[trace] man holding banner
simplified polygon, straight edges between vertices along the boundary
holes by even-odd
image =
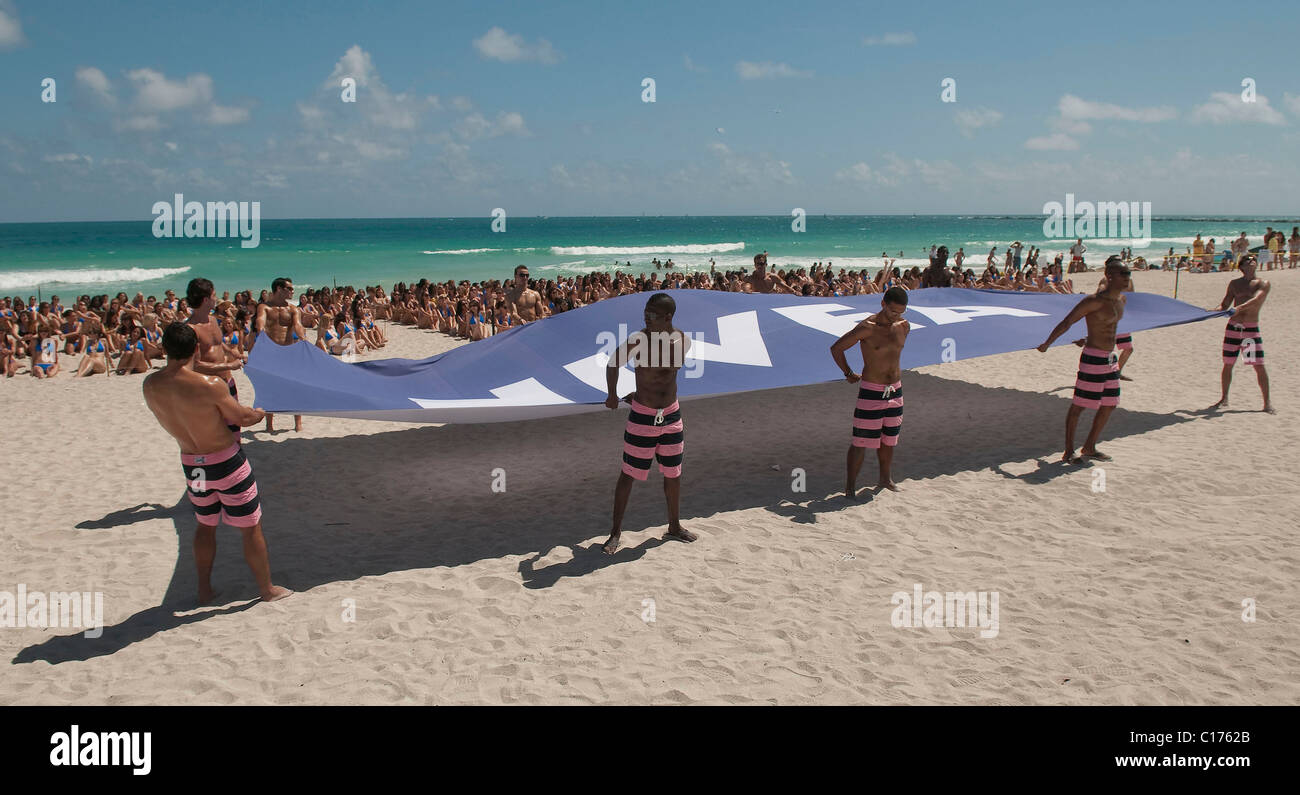
[[[1270,402],[1268,377],[1264,365],[1264,354],[1259,326],[1259,312],[1270,290],[1270,282],[1255,278],[1256,261],[1248,255],[1239,265],[1241,276],[1229,283],[1226,294],[1217,310],[1221,311],[1235,305],[1235,311],[1229,319],[1223,342],[1223,366],[1221,376],[1222,395],[1220,401],[1210,407],[1211,410],[1228,407],[1228,394],[1232,378],[1232,369],[1240,354],[1243,361],[1255,368],[1264,403],[1263,412],[1276,413]]]
[[[1130,271],[1116,254],[1106,260],[1104,288],[1082,300],[1053,330],[1045,342],[1036,349],[1045,353],[1053,342],[1068,331],[1079,319],[1085,319],[1088,333],[1083,345],[1072,404],[1066,417],[1065,451],[1061,459],[1065,463],[1073,463],[1082,457],[1108,461],[1111,457],[1095,449],[1098,439],[1110,415],[1119,402],[1120,386],[1118,359],[1115,353],[1117,324],[1123,315],[1126,302],[1125,292],[1129,283]],[[1074,448],[1074,436],[1080,414],[1086,409],[1095,409],[1097,413],[1088,436],[1077,457]]]
[[[856,500],[856,480],[868,448],[876,449],[879,466],[878,489],[899,490],[891,477],[892,456],[899,439],[903,409],[900,358],[911,325],[902,316],[908,304],[907,292],[899,287],[891,287],[882,298],[881,311],[868,317],[838,339],[830,348],[832,357],[849,383],[861,383],[854,414],[851,445],[848,449],[845,497]],[[862,374],[855,373],[848,364],[845,353],[855,342],[860,345],[864,365]]]

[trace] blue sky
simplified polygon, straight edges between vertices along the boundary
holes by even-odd
[[[1300,52],[1282,40],[1294,23],[1294,6],[1278,3],[807,3],[531,3],[361,2],[193,3],[0,0],[0,221],[149,219],[152,204],[182,191],[188,200],[261,200],[263,217],[487,216],[497,206],[514,215],[733,214],[846,213],[1039,213],[1052,200],[1151,201],[1154,214],[1293,214],[1300,210]],[[344,76],[358,80],[356,103],[340,101]],[[956,80],[956,103],[941,102],[942,79]],[[57,80],[55,103],[40,101],[45,77]],[[645,77],[656,80],[656,102],[641,101]],[[1255,81],[1255,102],[1242,101],[1244,77]]]

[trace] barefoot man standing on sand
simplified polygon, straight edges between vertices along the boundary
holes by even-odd
[[[302,323],[299,307],[289,303],[293,296],[294,288],[291,279],[281,277],[273,280],[268,300],[258,305],[254,327],[255,332],[262,332],[278,345],[289,345],[306,339],[306,333]],[[273,431],[273,413],[267,413],[265,431]],[[302,431],[302,415],[294,415],[296,433]],[[257,339],[255,334],[254,345]]]
[[[899,287],[891,287],[882,298],[880,312],[868,317],[838,339],[830,348],[832,357],[849,383],[861,383],[854,414],[852,440],[847,452],[846,498],[857,499],[856,480],[868,448],[877,450],[879,469],[878,489],[899,490],[891,477],[892,457],[899,438],[903,409],[900,357],[911,325],[902,316],[908,304],[907,292]],[[859,342],[864,364],[862,374],[855,373],[848,364],[845,352]]]
[[[232,440],[227,422],[239,427],[260,423],[265,412],[240,405],[219,377],[201,375],[190,368],[198,347],[197,332],[189,325],[178,322],[168,325],[161,340],[168,359],[165,368],[144,378],[143,392],[146,403],[164,429],[174,437],[180,447],[183,471],[187,482],[187,493],[195,511],[197,526],[194,544],[200,603],[208,603],[216,594],[211,585],[211,572],[216,550],[216,527],[221,520],[242,530],[244,557],[254,575],[263,600],[273,601],[287,597],[293,592],[272,583],[265,540],[262,533],[260,501],[252,470],[236,438]]]
[[[1079,319],[1086,319],[1088,333],[1083,345],[1072,404],[1066,418],[1065,452],[1061,460],[1070,464],[1084,457],[1107,461],[1111,458],[1096,449],[1098,438],[1111,413],[1119,405],[1120,387],[1118,361],[1115,352],[1117,324],[1123,315],[1130,272],[1118,256],[1113,255],[1105,263],[1105,289],[1083,299],[1053,330],[1045,342],[1036,349],[1045,353],[1053,342],[1068,331]],[[1077,457],[1074,451],[1074,436],[1079,417],[1084,409],[1095,409],[1097,413],[1088,436]]]
[[[1209,409],[1228,408],[1228,395],[1232,377],[1232,369],[1240,354],[1246,364],[1254,366],[1264,402],[1263,412],[1276,413],[1270,402],[1268,376],[1264,366],[1264,354],[1259,326],[1259,313],[1270,289],[1270,282],[1254,278],[1257,264],[1254,258],[1248,256],[1238,265],[1242,276],[1229,282],[1226,295],[1217,310],[1221,311],[1235,305],[1235,310],[1229,319],[1223,342],[1223,366],[1221,376],[1222,395],[1220,400]]]
[[[242,367],[242,359],[227,355],[220,325],[212,313],[215,306],[213,283],[205,278],[195,278],[188,283],[186,302],[192,309],[191,315],[184,322],[196,332],[198,343],[198,355],[194,357],[192,369],[199,374],[216,376],[225,380],[230,396],[237,400],[237,389],[232,372]],[[234,435],[235,442],[239,444],[240,424],[231,424],[227,426]]]
[[[634,480],[645,481],[648,477],[652,460],[657,459],[663,477],[669,524],[665,537],[688,542],[696,540],[697,536],[681,526],[679,518],[680,483],[684,446],[684,429],[677,397],[677,372],[683,365],[691,343],[688,337],[672,325],[676,302],[666,293],[656,293],[647,301],[644,312],[645,328],[629,337],[616,351],[606,369],[608,394],[605,406],[616,410],[620,403],[617,393],[618,378],[624,364],[630,361],[635,367],[636,390],[624,398],[632,407],[625,427],[622,470],[616,485],[611,535],[603,546],[604,553],[613,554],[619,546],[622,520]]]

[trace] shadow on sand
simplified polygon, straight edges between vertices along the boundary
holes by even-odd
[[[517,569],[524,588],[535,589],[643,557],[665,542],[657,537],[634,544],[625,535],[667,524],[657,474],[634,488],[624,525],[624,547],[611,557],[601,553],[621,454],[623,410],[509,424],[422,426],[367,435],[326,438],[279,437],[273,442],[246,438],[245,448],[258,476],[275,581],[299,592],[324,584],[405,570],[458,566],[480,560],[524,555]],[[761,507],[800,524],[815,524],[819,514],[871,503],[873,494],[864,488],[853,502],[840,497],[855,389],[849,383],[832,383],[691,401],[685,407],[687,445],[681,513],[687,528],[718,513]],[[907,409],[893,475],[904,489],[924,488],[920,480],[986,468],[1033,484],[1087,468],[1043,463],[1029,475],[1012,476],[1001,467],[1008,462],[1059,457],[1068,398],[907,373]],[[79,634],[53,637],[20,651],[12,662],[87,660],[176,627],[253,606],[257,594],[240,552],[239,534],[221,529],[213,581],[232,599],[253,600],[193,613],[196,588],[192,548],[194,521],[183,494],[172,507],[143,503],[77,524],[85,532],[168,516],[176,534],[176,565],[161,605],[137,613],[91,640]],[[1133,412],[1122,408],[1111,417],[1102,442],[1197,419],[1201,415]],[[572,560],[536,569],[543,550],[572,547]],[[791,495],[793,468],[806,471],[807,493]],[[491,483],[498,467],[509,475],[506,493],[493,493]],[[868,455],[859,485],[875,483],[875,457]],[[1085,433],[1092,413],[1084,413],[1079,432]]]

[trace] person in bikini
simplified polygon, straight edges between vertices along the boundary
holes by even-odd
[[[652,460],[657,459],[663,477],[669,524],[665,537],[687,542],[695,541],[698,536],[681,526],[679,514],[680,484],[684,447],[684,427],[677,398],[677,372],[683,365],[691,344],[690,338],[674,327],[675,301],[666,293],[656,293],[648,299],[644,312],[645,327],[619,346],[606,369],[608,394],[604,405],[615,410],[621,404],[617,392],[618,379],[624,365],[630,361],[635,369],[636,390],[623,398],[631,408],[625,428],[621,471],[616,485],[611,534],[603,546],[605,554],[614,554],[619,545],[622,520],[634,481],[645,481],[648,477]]]
[[[192,360],[192,368],[196,373],[221,377],[225,382],[231,397],[238,399],[237,388],[232,372],[243,366],[242,359],[229,356],[224,345],[220,325],[212,313],[215,304],[213,283],[205,278],[195,278],[190,281],[187,287],[186,303],[191,309],[191,315],[183,322],[192,327],[197,335],[199,350]],[[238,442],[241,427],[237,424],[231,424],[227,426]]]
[[[280,277],[272,280],[271,293],[267,301],[258,305],[254,326],[255,335],[253,345],[262,334],[268,337],[276,344],[284,346],[307,340],[300,307],[288,303],[293,297],[294,287],[291,279]],[[265,430],[269,432],[273,431],[273,413],[267,413]],[[302,432],[302,415],[294,415],[295,432]]]
[[[1098,450],[1096,444],[1110,415],[1119,404],[1120,386],[1118,359],[1114,352],[1117,326],[1123,315],[1130,272],[1118,256],[1111,256],[1105,264],[1105,289],[1083,299],[1052,331],[1045,342],[1036,349],[1045,353],[1054,341],[1064,334],[1080,319],[1086,320],[1088,333],[1083,345],[1072,403],[1066,417],[1065,451],[1061,460],[1070,464],[1083,457],[1106,461],[1111,457]],[[1079,417],[1085,409],[1095,409],[1097,413],[1079,456],[1075,456],[1074,437]]]
[[[1232,379],[1232,370],[1239,357],[1254,368],[1263,398],[1263,412],[1276,413],[1270,401],[1268,376],[1264,364],[1264,351],[1259,326],[1259,313],[1270,290],[1270,282],[1255,278],[1257,263],[1249,255],[1239,264],[1241,276],[1229,283],[1225,296],[1217,311],[1227,310],[1231,305],[1235,309],[1228,322],[1222,347],[1221,399],[1208,410],[1228,408],[1228,394]]]
[[[891,476],[892,457],[899,440],[903,410],[900,357],[911,325],[903,317],[908,301],[907,292],[899,287],[892,287],[882,296],[881,311],[866,318],[839,338],[830,348],[831,356],[849,383],[859,383],[859,391],[854,413],[852,439],[847,453],[845,498],[857,499],[856,482],[867,448],[876,449],[879,467],[878,490],[899,491]],[[855,343],[859,344],[863,360],[863,373],[855,373],[847,362],[846,353]]]
[[[163,344],[168,358],[165,368],[146,377],[142,388],[146,403],[164,429],[178,442],[189,500],[193,506],[197,522],[194,546],[200,604],[210,602],[217,593],[211,585],[211,572],[216,551],[216,528],[221,521],[242,531],[244,558],[252,571],[263,601],[275,601],[291,595],[292,591],[273,584],[262,526],[260,500],[252,469],[236,437],[232,440],[228,427],[252,426],[263,420],[264,411],[242,406],[218,376],[202,375],[192,366],[200,347],[196,329],[190,324],[178,322],[170,324],[163,333]]]

